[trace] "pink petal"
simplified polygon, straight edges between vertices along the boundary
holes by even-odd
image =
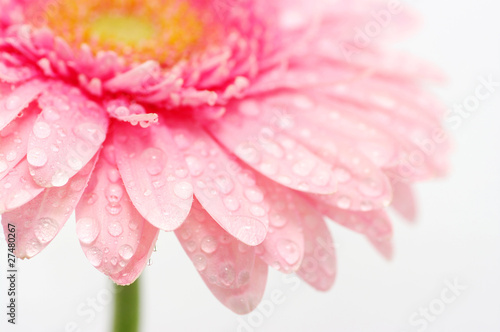
[[[25,157],[28,144],[28,137],[38,114],[39,110],[36,106],[29,106],[28,109],[24,110],[22,116],[9,123],[0,133],[0,179],[6,176],[10,171],[13,168]]]
[[[398,181],[392,183],[393,193],[393,200],[391,206],[407,220],[410,222],[415,222],[417,214],[416,204],[415,200],[415,196],[412,189],[410,184]]]
[[[322,216],[317,210],[307,203],[303,203],[298,205],[302,222],[305,241],[305,256],[300,268],[297,273],[303,280],[318,290],[325,291],[331,288],[335,280],[337,269],[335,247],[329,230]]]
[[[284,273],[292,273],[299,269],[304,256],[304,236],[302,231],[303,225],[297,209],[297,205],[304,204],[303,200],[292,191],[284,187],[280,186],[265,178],[259,178],[259,184],[266,192],[266,196],[270,203],[269,220],[270,218],[269,230],[265,240],[256,249],[260,258],[270,266]]]
[[[392,227],[388,216],[384,210],[377,210],[366,212],[361,212],[349,211],[325,205],[320,203],[316,203],[316,207],[323,213],[335,222],[336,222],[354,231],[364,234],[367,238],[383,256],[389,259],[392,257]]]
[[[82,195],[89,179],[96,161],[98,157],[94,157],[86,166],[63,187],[57,188],[49,188],[29,202],[17,209],[6,213],[2,216],[2,223],[6,230],[8,224],[12,224],[16,226],[16,255],[21,258],[32,258],[40,252],[52,241],[62,228],[71,215]]]
[[[0,83],[0,131],[4,128],[17,117],[20,112],[24,109],[46,88],[45,84],[37,80],[31,81],[21,85],[12,90],[12,85]]]
[[[195,197],[212,217],[229,233],[248,245],[258,245],[263,241],[266,235],[269,222],[267,202],[265,197],[249,199],[245,193],[250,190],[259,189],[255,182],[254,174],[229,155],[203,131],[193,126],[188,131],[169,123],[172,130],[173,136],[179,148],[184,154],[187,165],[193,179]]]
[[[255,257],[255,248],[245,245],[225,232],[203,208],[199,202],[195,200],[191,212],[186,221],[175,233],[181,244],[209,288],[222,303],[235,312],[241,314],[249,312],[257,306],[261,299],[264,291],[267,275],[267,266]]]
[[[309,195],[310,197],[333,207],[337,207],[341,209],[357,211],[369,211],[377,209],[382,209],[388,206],[392,199],[392,188],[386,175],[366,157],[355,149],[347,146],[330,144],[326,145],[322,144],[324,148],[318,148],[317,152],[322,154],[326,160],[330,160],[334,167],[333,175],[338,183],[338,191],[331,195]]]
[[[26,159],[24,159],[16,165],[4,178],[0,180],[0,215],[6,212],[14,210],[22,206],[32,200],[44,190],[44,188],[38,186],[33,180],[30,175]]]
[[[277,108],[274,117],[263,113],[258,102],[251,100],[234,104],[223,118],[213,123],[209,128],[210,132],[230,150],[242,160],[259,172],[273,180],[283,185],[299,191],[322,194],[330,194],[336,191],[336,184],[331,177],[331,166],[293,138],[284,134],[281,125],[286,126],[286,114],[281,114],[282,110]]]
[[[64,186],[72,176],[82,169],[99,150],[106,136],[108,122],[108,118],[104,110],[97,104],[89,100],[76,89],[57,85],[56,87],[52,87],[50,93],[46,93],[40,97],[39,102],[42,111],[34,125],[33,131],[30,136],[28,147],[27,157],[32,175],[36,183],[44,187],[57,187]]]
[[[92,265],[102,272],[109,276],[117,283],[123,285],[132,283],[140,274],[144,268],[154,247],[159,231],[145,220],[134,207],[126,191],[114,161],[110,158],[112,146],[107,146],[103,152],[104,157],[99,159],[89,184],[83,196],[76,209],[77,233],[82,249]]]
[[[116,148],[116,156],[117,164],[129,195],[138,211],[154,226],[166,231],[172,231],[181,225],[189,213],[193,199],[193,188],[186,164],[165,126],[153,126],[149,128],[137,128],[125,123],[119,123],[115,129],[114,141]]]
[[[15,84],[32,79],[39,74],[35,68],[30,65],[22,66],[13,66],[9,64],[6,58],[12,56],[5,53],[0,53],[0,81]],[[14,61],[19,59],[13,58]]]

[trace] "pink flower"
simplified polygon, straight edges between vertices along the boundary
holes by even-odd
[[[0,210],[3,226],[16,225],[16,255],[31,259],[51,242],[75,210],[77,234],[89,262],[120,285],[130,284],[139,276],[148,261],[160,230],[173,231],[208,287],[222,303],[237,313],[247,313],[257,306],[265,288],[268,266],[285,273],[295,273],[319,291],[331,288],[336,272],[335,250],[324,216],[364,235],[384,256],[391,257],[391,227],[385,210],[390,205],[412,220],[415,212],[410,183],[444,173],[447,147],[440,123],[442,108],[421,86],[437,77],[431,69],[407,58],[382,53],[379,42],[412,20],[408,15],[373,3],[342,1],[331,3],[291,0],[186,0],[150,1],[0,0]],[[369,13],[371,9],[383,14],[389,27]],[[373,36],[370,26],[380,27],[380,35]]]

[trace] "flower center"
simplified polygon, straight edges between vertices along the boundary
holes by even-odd
[[[55,34],[63,38],[73,47],[78,47],[82,44],[87,44],[95,51],[109,50],[114,51],[131,62],[139,62],[153,59],[164,65],[168,66],[202,48],[213,40],[215,28],[207,28],[207,24],[214,22],[208,12],[203,10],[188,0],[88,0],[84,1],[70,0],[63,0],[53,3],[49,1],[45,8],[43,20],[39,19],[40,15],[38,9],[33,7],[29,15],[36,26],[46,26],[52,29]]]

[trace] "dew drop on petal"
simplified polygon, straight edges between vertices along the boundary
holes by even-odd
[[[123,196],[123,190],[121,186],[117,184],[116,184],[111,183],[106,189],[106,197],[109,203],[115,204],[119,202]]]
[[[193,186],[188,182],[178,182],[174,187],[174,194],[180,198],[183,199],[188,199],[192,197],[193,193]]]
[[[223,202],[225,206],[229,211],[233,211],[233,212],[239,209],[240,207],[240,205],[239,200],[232,196],[226,196],[225,198],[224,196]]]
[[[142,158],[145,163],[147,172],[153,176],[160,174],[163,170],[165,166],[166,162],[166,158],[165,153],[161,150],[157,148],[149,148],[142,153]]]
[[[123,229],[121,224],[117,221],[113,221],[109,223],[108,228],[108,232],[111,236],[116,237],[120,236],[123,232]]]
[[[51,132],[51,129],[49,125],[45,122],[37,122],[33,127],[33,132],[36,137],[40,139],[44,139],[50,136]]]
[[[93,247],[86,251],[86,256],[89,261],[93,266],[98,267],[101,265],[102,261],[103,254],[101,250],[99,248]]]
[[[51,241],[57,234],[59,230],[58,223],[54,220],[50,218],[41,218],[37,221],[37,225],[34,230],[35,235],[41,244],[45,244]]]
[[[3,160],[0,160],[0,173],[1,173],[5,172],[8,168],[8,164]]]
[[[264,193],[263,195],[262,191],[257,188],[247,188],[244,192],[247,199],[251,202],[256,203],[260,203],[262,202],[264,198]]]
[[[128,260],[133,257],[134,252],[133,248],[129,245],[121,245],[119,249],[119,254],[124,260]]]
[[[203,167],[201,163],[197,157],[189,155],[185,159],[189,170],[192,176],[196,177],[200,175],[203,171]]]
[[[297,263],[300,258],[300,251],[298,246],[295,242],[288,240],[280,240],[277,244],[277,249],[279,254],[287,263],[291,265]]]
[[[286,219],[282,214],[278,213],[271,213],[269,217],[269,221],[272,226],[276,228],[279,228],[284,227],[287,221]]]
[[[346,196],[340,196],[337,200],[337,206],[342,209],[347,209],[351,206],[351,202],[352,203],[350,198]]]
[[[30,150],[29,150],[27,155],[27,159],[29,164],[35,167],[40,167],[44,166],[47,162],[48,158],[44,150],[40,148],[34,148]]]
[[[210,254],[216,251],[218,245],[215,239],[211,236],[206,236],[201,242],[201,250],[208,254]]]
[[[12,110],[16,109],[20,107],[22,103],[21,98],[18,96],[11,96],[6,100],[5,105],[5,106],[7,110]]]
[[[384,191],[383,185],[377,181],[369,178],[365,179],[359,183],[358,188],[359,192],[364,195],[370,197],[378,197],[383,194],[383,189]]]
[[[192,257],[192,260],[194,264],[196,269],[201,272],[202,271],[206,269],[207,265],[207,261],[205,256],[201,254],[197,254]]]
[[[250,207],[250,213],[256,217],[261,217],[265,215],[266,214],[265,210],[261,206],[255,205]]]
[[[227,264],[222,267],[219,272],[219,279],[221,283],[225,286],[229,287],[235,280],[236,277],[234,268],[231,264]]]
[[[122,210],[122,206],[118,203],[114,203],[114,204],[111,203],[106,205],[106,209],[108,213],[114,216],[119,214]]]
[[[90,244],[95,241],[100,232],[99,223],[95,219],[91,218],[82,218],[77,221],[76,227],[77,235],[80,241],[85,244]]]

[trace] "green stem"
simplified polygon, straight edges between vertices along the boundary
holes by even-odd
[[[134,283],[128,286],[123,286],[115,285],[115,306],[114,313],[113,332],[139,332],[139,320],[140,312],[139,308],[140,304],[139,285],[139,280],[136,280]]]

